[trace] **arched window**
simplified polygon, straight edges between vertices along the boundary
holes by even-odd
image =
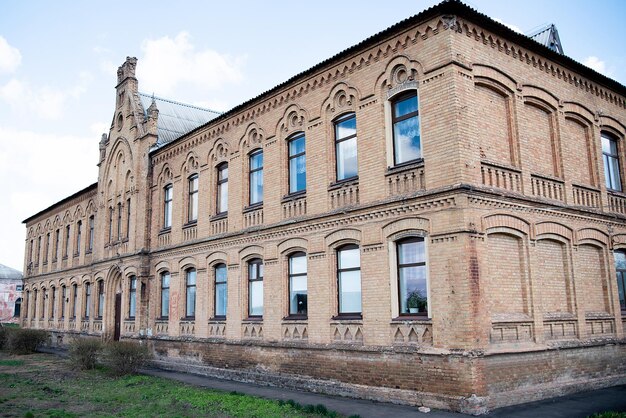
[[[357,144],[356,117],[354,113],[350,113],[341,117],[334,122],[336,161],[336,177],[337,181],[347,180],[358,176],[357,153]]]
[[[94,240],[94,236],[95,220],[94,215],[89,216],[89,227],[88,248],[88,252],[90,253],[93,249]]]
[[[264,186],[263,177],[263,150],[256,150],[250,154],[249,159],[249,205],[259,204],[263,202],[263,190]]]
[[[89,283],[85,283],[85,298],[84,317],[85,319],[89,319],[91,311],[91,284]]]
[[[67,303],[67,289],[65,285],[63,285],[61,289],[62,289],[61,294],[61,318],[65,318],[65,314]]]
[[[129,291],[129,318],[134,319],[136,315],[136,303],[137,283],[136,276],[132,275],[134,276],[130,276]]]
[[[362,311],[360,257],[360,250],[358,246],[354,244],[348,244],[337,249],[337,270],[338,292],[338,311],[339,315],[360,315]]]
[[[72,318],[76,318],[77,301],[78,295],[78,288],[76,283],[75,282],[72,286]]]
[[[198,217],[198,186],[199,182],[198,175],[192,175],[188,180],[188,222],[196,222]]]
[[[197,274],[196,269],[192,268],[186,271],[186,318],[195,318],[196,302],[196,278]]]
[[[64,258],[67,258],[69,254],[70,236],[70,225],[67,225],[66,228],[65,241],[64,254]]]
[[[222,263],[215,265],[214,270],[215,277],[214,278],[214,293],[215,297],[214,314],[215,318],[225,318],[227,310],[227,268],[225,264]]]
[[[306,317],[308,312],[307,299],[307,255],[303,252],[297,252],[288,257],[289,293],[289,316],[301,316]]]
[[[618,142],[615,138],[604,132],[602,132],[601,136],[603,160],[606,185],[607,189],[618,191],[622,191],[620,166],[618,148]]]
[[[14,317],[20,317],[21,311],[22,298],[18,298],[15,302],[14,309]]]
[[[170,272],[162,272],[161,275],[161,318],[165,319],[169,318],[169,301],[170,279]]]
[[[117,240],[121,240],[122,238],[122,215],[123,217],[122,208],[122,204],[118,202],[117,209]]]
[[[419,115],[418,108],[418,100],[416,91],[410,91],[400,95],[391,102],[394,158],[394,165],[399,165],[422,158],[421,150]]]
[[[77,223],[76,240],[76,248],[74,252],[76,256],[80,254],[81,241],[82,235],[82,221],[79,220]]]
[[[398,287],[399,309],[400,315],[428,315],[428,293],[426,275],[426,260],[424,239],[420,237],[412,237],[396,241],[396,259],[397,269]]]
[[[622,312],[626,311],[626,252],[622,250],[614,252],[617,281],[620,305]]]
[[[104,282],[105,281],[102,280],[98,281],[98,308],[97,315],[98,319],[103,317],[104,305]]]
[[[171,228],[172,222],[172,205],[173,191],[173,187],[170,183],[170,185],[165,186],[164,191],[163,215],[163,228]]]
[[[305,142],[305,136],[303,132],[296,134],[288,140],[288,171],[289,193],[294,193],[306,191],[306,165]]]
[[[261,259],[253,259],[248,262],[248,297],[248,317],[263,317],[263,263]]]
[[[114,210],[111,206],[109,209],[109,228],[108,241],[111,242],[113,241],[113,222]]]
[[[131,198],[128,198],[126,202],[127,207],[126,214],[126,228],[125,233],[126,231],[125,237],[128,239],[130,235],[130,231],[131,213]]]
[[[56,316],[56,310],[57,290],[55,286],[51,287],[51,298],[49,306],[49,318],[53,320]]]
[[[216,205],[216,209],[218,214],[225,213],[228,211],[228,164],[224,162],[217,166],[217,180]]]
[[[29,317],[30,299],[30,291],[26,291],[25,298],[25,302],[24,304],[26,308],[24,318],[28,318]]]

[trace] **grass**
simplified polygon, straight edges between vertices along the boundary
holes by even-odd
[[[587,418],[626,418],[626,412],[619,412],[609,411],[607,412],[597,413],[590,416]]]
[[[83,416],[108,417],[114,416],[133,417],[159,416],[168,417],[195,417],[199,416],[216,417],[341,417],[336,413],[328,410],[322,405],[300,405],[293,401],[279,402],[236,393],[229,393],[195,387],[161,378],[139,375],[116,378],[104,368],[100,367],[95,370],[79,371],[72,368],[68,360],[45,354],[21,355],[18,360],[4,352],[0,352],[0,416],[57,417],[65,418]]]

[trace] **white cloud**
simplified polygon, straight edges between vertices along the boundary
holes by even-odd
[[[22,57],[20,51],[16,48],[10,45],[4,37],[0,36],[0,73],[13,73],[17,68],[20,65]]]
[[[23,260],[25,229],[21,221],[54,203],[97,181],[97,169],[99,134],[87,137],[41,134],[37,132],[0,127],[0,187],[3,191],[3,203],[0,207],[0,219],[3,219],[3,232],[0,244],[1,263],[19,269],[23,269]]]
[[[142,48],[144,56],[139,60],[137,72],[138,77],[141,81],[143,91],[154,92],[164,95],[172,93],[177,86],[185,84],[204,90],[216,90],[227,84],[236,84],[242,81],[243,77],[241,69],[246,57],[235,57],[208,49],[196,50],[189,33],[181,32],[173,38],[167,36],[157,39],[148,39],[143,41]]]
[[[600,60],[597,56],[589,56],[583,60],[583,64],[602,74],[609,76],[611,72],[607,67],[605,61]]]
[[[93,80],[93,76],[87,72],[82,72],[78,74],[78,79],[72,88],[63,90],[54,87],[46,86],[39,87],[31,85],[29,82],[20,80],[16,78],[11,79],[4,85],[0,87],[0,99],[8,103],[14,111],[30,115],[34,115],[47,120],[55,120],[59,119],[64,115],[67,105],[70,100],[78,100],[86,91],[88,86]]]
[[[494,18],[492,19],[506,26],[516,32],[524,34],[523,33],[523,32],[518,26],[504,22],[502,19],[496,18]]]

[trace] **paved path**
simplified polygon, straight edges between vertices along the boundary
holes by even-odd
[[[293,400],[302,405],[312,405],[323,404],[330,410],[336,411],[347,416],[358,415],[362,418],[407,418],[411,417],[430,418],[469,418],[469,415],[437,410],[432,410],[428,413],[421,413],[414,407],[332,396],[314,393],[289,390],[281,388],[232,381],[192,374],[155,369],[144,369],[142,373],[174,380],[197,386],[230,392],[234,391],[254,396],[279,400]],[[579,393],[561,397],[498,409],[485,416],[491,418],[585,418],[597,412],[610,411],[626,412],[626,385]],[[42,351],[64,356],[68,355],[64,350],[46,349]]]

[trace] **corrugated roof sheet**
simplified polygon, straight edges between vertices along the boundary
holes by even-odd
[[[158,138],[156,145],[157,148],[174,140],[213,119],[221,114],[220,112],[178,102],[139,92],[139,96],[144,110],[144,116],[147,116],[147,110],[154,99],[159,112],[157,123]]]
[[[549,24],[544,26],[539,29],[532,32],[527,36],[545,46],[558,53],[564,54],[561,42],[555,24]]]
[[[0,279],[21,280],[22,280],[23,277],[21,272],[17,270],[4,265],[0,264]]]

